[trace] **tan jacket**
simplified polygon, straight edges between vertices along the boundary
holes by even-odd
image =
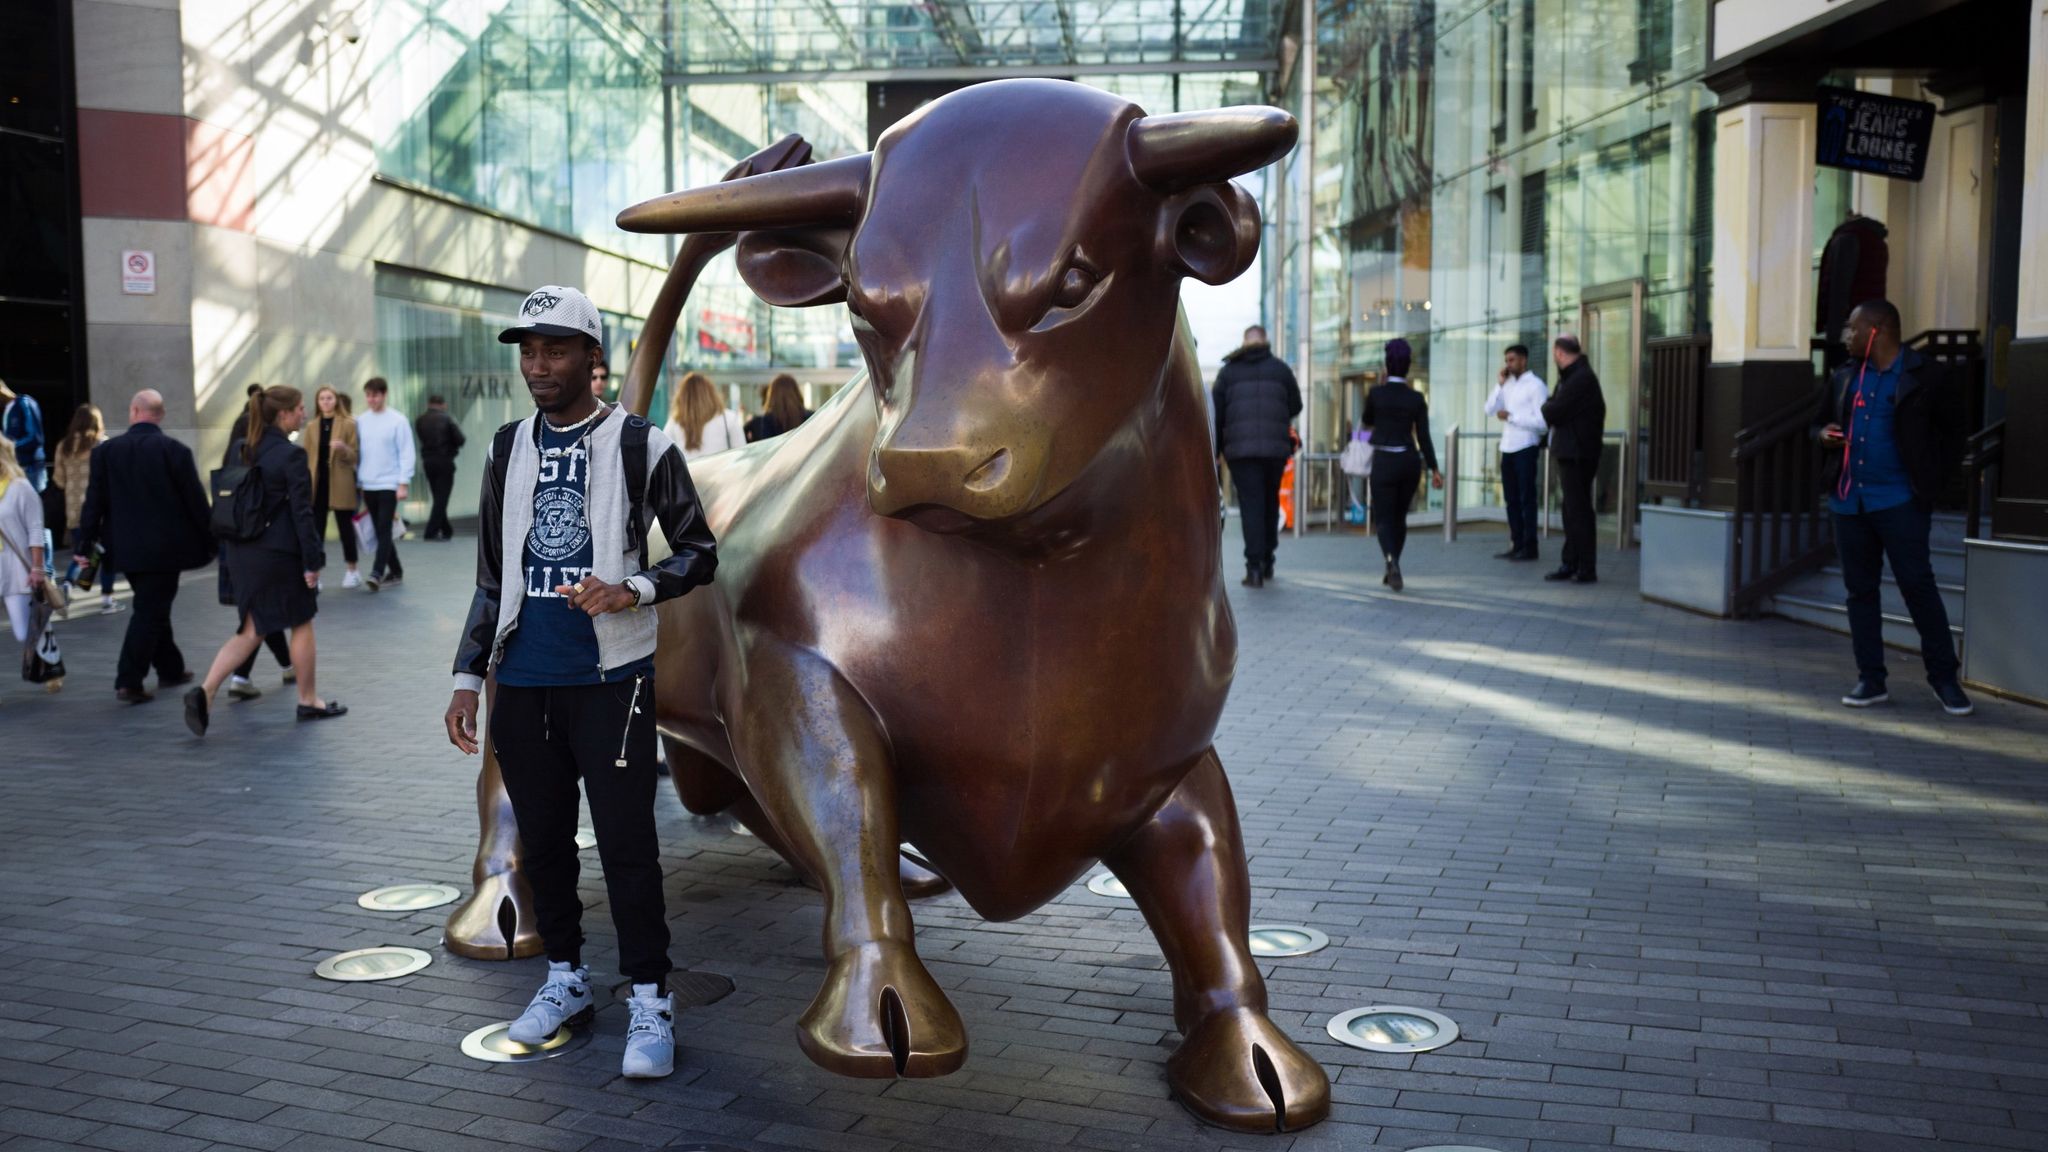
[[[65,453],[60,446],[52,470],[51,481],[63,490],[65,500],[66,522],[61,528],[66,531],[78,527],[89,484],[91,448],[75,453]],[[61,537],[60,526],[51,525],[52,535]]]
[[[356,466],[359,456],[359,443],[354,418],[344,413],[336,412],[329,448],[329,508],[352,512],[357,505]],[[305,449],[309,470],[317,487],[318,473],[313,457],[317,454],[320,418],[316,412],[309,412],[300,434],[301,447]]]

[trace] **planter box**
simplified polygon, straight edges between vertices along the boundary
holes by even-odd
[[[1965,583],[1968,607],[1964,622],[1963,678],[1970,686],[2033,703],[2048,704],[2048,594],[2048,546],[2007,541],[1970,539],[1965,541]]]
[[[1645,505],[1639,509],[1641,541],[1640,592],[1644,599],[1718,617],[1729,617],[1732,611],[1735,517],[1732,511]]]

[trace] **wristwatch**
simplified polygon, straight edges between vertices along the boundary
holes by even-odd
[[[632,607],[637,609],[641,604],[641,596],[637,586],[628,579],[623,585],[632,598]]]

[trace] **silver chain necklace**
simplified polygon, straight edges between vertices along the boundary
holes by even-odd
[[[600,404],[593,412],[577,422],[567,425],[556,425],[543,415],[542,420],[548,430],[558,433],[568,433],[576,431],[588,425],[607,414],[609,410],[607,406]]]

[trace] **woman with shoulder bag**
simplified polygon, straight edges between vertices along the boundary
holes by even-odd
[[[316,390],[314,426],[301,435],[313,479],[315,516],[320,535],[324,538],[330,516],[340,540],[345,563],[344,590],[360,586],[358,542],[353,517],[357,507],[356,466],[359,456],[359,443],[354,419],[332,386],[323,386]]]
[[[1386,563],[1382,583],[1398,593],[1405,586],[1400,564],[1407,534],[1407,517],[1426,465],[1432,485],[1440,489],[1443,485],[1429,427],[1427,401],[1407,381],[1413,353],[1405,339],[1388,341],[1384,353],[1386,380],[1368,392],[1360,425],[1367,431],[1373,452],[1370,477],[1371,513]]]
[[[36,666],[37,652],[28,645],[41,642],[47,619],[54,587],[47,578],[44,522],[41,499],[17,461],[13,443],[0,436],[0,597],[15,641],[24,646],[24,674],[27,679],[45,683],[50,691],[61,689],[61,662],[54,671]]]
[[[197,735],[206,735],[212,698],[238,665],[253,654],[267,632],[289,629],[300,721],[345,715],[347,708],[316,695],[314,617],[317,613],[317,589],[324,552],[316,525],[311,475],[303,450],[288,439],[307,419],[300,391],[276,385],[251,396],[240,454],[242,464],[258,472],[261,483],[262,528],[250,538],[226,540],[221,561],[228,571],[240,620],[239,629],[219,650],[202,686],[191,689],[184,698],[186,724]]]
[[[92,583],[90,577],[81,583],[75,578],[93,558],[78,554],[76,544],[79,538],[80,519],[90,477],[90,460],[93,449],[105,439],[102,414],[94,404],[80,404],[74,412],[68,433],[56,448],[53,470],[53,484],[62,489],[66,517],[64,526],[73,542],[73,559],[65,580],[83,589]],[[115,574],[111,566],[101,563],[90,576],[96,576],[101,592],[101,613],[112,614],[122,607],[112,596]]]
[[[691,371],[684,376],[671,403],[671,416],[663,430],[684,452],[686,459],[692,459],[740,446],[746,441],[738,414],[723,405],[711,380],[701,372]]]

